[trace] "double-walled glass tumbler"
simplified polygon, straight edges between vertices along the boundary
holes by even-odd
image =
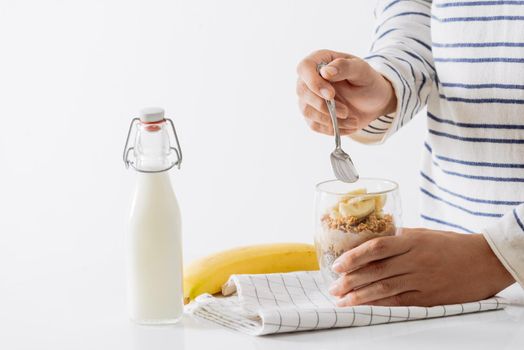
[[[325,181],[316,186],[315,244],[321,272],[325,282],[329,284],[338,278],[338,274],[332,272],[331,268],[334,261],[345,252],[368,240],[378,237],[394,235],[397,227],[401,226],[401,205],[398,190],[398,186],[395,182],[383,179],[363,178],[354,183],[345,183],[337,180]]]

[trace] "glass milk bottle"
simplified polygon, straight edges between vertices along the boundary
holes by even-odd
[[[181,150],[173,122],[164,117],[164,110],[157,108],[148,108],[141,111],[139,118],[134,118],[129,130],[124,151],[124,163],[136,170],[137,181],[132,203],[128,227],[126,234],[126,250],[128,306],[131,319],[140,324],[163,324],[176,323],[183,315],[181,216],[178,204],[171,183],[168,171],[175,166],[179,168],[182,160]],[[174,139],[176,147],[171,147],[170,134]],[[129,140],[135,140],[133,145]]]

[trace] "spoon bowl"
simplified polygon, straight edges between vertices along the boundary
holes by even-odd
[[[340,148],[336,148],[331,154],[330,157],[333,171],[337,179],[344,182],[351,183],[356,182],[359,178],[358,173],[349,155]]]

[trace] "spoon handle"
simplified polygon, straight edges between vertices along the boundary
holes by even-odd
[[[325,101],[331,118],[335,136],[335,140],[336,148],[339,149],[341,148],[340,132],[339,132],[337,116],[336,115],[336,109],[335,100],[330,100],[326,99]],[[317,70],[320,74],[320,69],[328,64],[324,63],[326,62],[322,62],[317,65]]]
[[[337,118],[336,113],[335,101],[333,100],[326,100],[326,104],[330,115],[331,116],[335,137],[336,149],[341,148],[341,142],[340,135]]]

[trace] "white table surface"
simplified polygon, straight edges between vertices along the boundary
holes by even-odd
[[[404,349],[408,348],[427,349],[524,349],[524,307],[511,307],[505,310],[436,319],[375,326],[300,333],[261,337],[248,336],[195,320],[186,315],[178,325],[166,326],[138,326],[128,321],[125,307],[123,265],[118,261],[108,261],[91,266],[56,269],[47,273],[41,273],[15,280],[8,280],[0,285],[0,350],[17,349],[142,349],[146,350],[167,349],[173,350],[214,348],[219,349],[301,349],[355,349],[363,346],[367,349]],[[522,296],[520,289],[516,286],[508,291],[516,299]]]

